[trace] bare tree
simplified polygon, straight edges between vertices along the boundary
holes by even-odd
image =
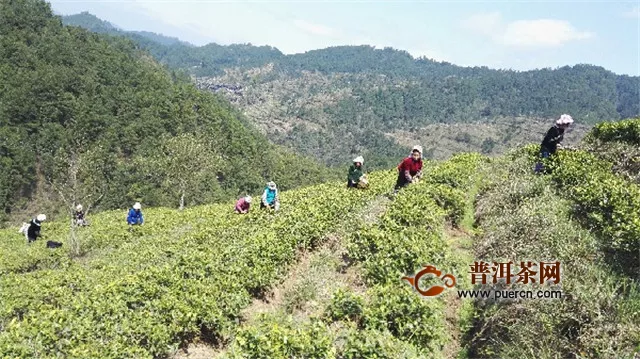
[[[78,256],[82,253],[81,247],[76,230],[75,215],[75,209],[78,204],[83,204],[85,216],[90,212],[91,208],[99,203],[108,190],[109,176],[109,168],[112,163],[111,159],[102,148],[98,146],[86,151],[81,145],[76,144],[75,146],[65,150],[60,150],[54,157],[54,165],[46,177],[48,183],[56,192],[66,207],[66,211],[70,217],[70,225],[69,240],[72,256]]]
[[[138,159],[148,176],[160,183],[167,193],[171,193],[178,197],[180,211],[184,209],[186,198],[198,195],[196,191],[202,181],[216,173],[221,168],[223,161],[220,155],[216,153],[210,141],[199,135],[183,134],[178,136],[165,139],[162,144],[162,151],[152,156]]]

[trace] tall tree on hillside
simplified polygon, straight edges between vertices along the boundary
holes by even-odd
[[[223,170],[223,158],[213,148],[210,142],[203,136],[191,134],[183,134],[178,136],[167,138],[162,141],[161,149],[151,156],[147,157],[140,157],[136,160],[144,170],[150,180],[161,185],[164,191],[171,194],[179,199],[179,210],[184,209],[186,200],[196,198],[201,187],[206,187],[220,190],[216,175]]]
[[[77,256],[81,254],[80,241],[75,229],[75,209],[78,204],[83,204],[85,215],[100,201],[109,190],[108,185],[111,179],[111,174],[116,166],[116,158],[108,153],[103,147],[97,145],[88,149],[79,141],[74,141],[71,146],[59,150],[49,158],[49,165],[44,167],[44,173],[46,181],[60,198],[65,207],[65,212],[69,215],[70,221],[69,241],[72,254]]]

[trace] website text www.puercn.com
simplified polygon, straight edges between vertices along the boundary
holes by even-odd
[[[457,293],[459,298],[488,299],[492,300],[511,299],[562,299],[562,291],[558,290],[484,290],[458,290]]]

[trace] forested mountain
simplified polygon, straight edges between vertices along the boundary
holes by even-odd
[[[320,165],[272,145],[261,135],[223,98],[197,90],[187,77],[166,70],[128,40],[91,33],[81,28],[64,26],[59,18],[53,15],[48,3],[40,0],[0,1],[0,154],[0,220],[27,211],[52,211],[74,203],[93,204],[102,208],[123,208],[138,199],[147,205],[176,207],[181,196],[187,204],[203,203],[261,190],[266,180],[275,179],[283,188],[321,181],[332,174]]]
[[[180,45],[189,46],[189,47],[194,45],[180,40],[174,37],[169,37],[164,35],[146,31],[125,31],[106,21],[102,20],[87,12],[83,12],[78,14],[66,16],[62,16],[62,20],[65,25],[82,27],[93,32],[121,36],[126,36],[144,43],[148,46],[152,43],[156,43],[163,46]]]
[[[344,163],[357,154],[364,154],[373,167],[389,166],[406,153],[409,140],[425,139],[424,145],[436,159],[460,150],[486,150],[492,154],[510,146],[539,140],[550,124],[550,120],[566,112],[576,118],[577,136],[596,122],[632,117],[640,115],[640,78],[615,74],[599,66],[580,65],[520,72],[507,70],[495,70],[484,67],[463,67],[422,58],[415,59],[409,53],[390,48],[376,49],[370,46],[339,46],[292,55],[285,55],[273,47],[264,46],[211,44],[200,47],[191,47],[181,44],[166,45],[124,33],[159,61],[172,68],[182,68],[190,72],[200,88],[222,93],[242,110],[273,142],[289,147],[333,165]],[[500,139],[485,135],[481,128],[488,128],[490,133],[501,132]],[[516,129],[512,128],[514,118],[526,119]],[[449,133],[466,127],[468,136]],[[432,137],[420,135],[435,129],[441,132]],[[513,132],[519,132],[522,136],[508,136]]]
[[[235,44],[226,46],[211,44],[199,47],[172,37],[149,32],[120,30],[114,25],[86,12],[74,15],[62,16],[63,23],[72,26],[79,26],[94,32],[126,37],[136,42],[139,47],[147,51],[159,61],[173,68],[187,68],[191,71],[200,74],[223,74],[222,68],[240,66],[244,68],[249,68],[278,60],[284,56],[280,51],[272,47],[266,46],[258,47],[250,45]]]

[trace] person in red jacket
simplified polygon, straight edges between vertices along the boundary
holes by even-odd
[[[403,160],[398,167],[398,177],[395,189],[396,192],[401,188],[411,183],[417,182],[422,175],[422,147],[418,145],[413,147],[411,155]]]

